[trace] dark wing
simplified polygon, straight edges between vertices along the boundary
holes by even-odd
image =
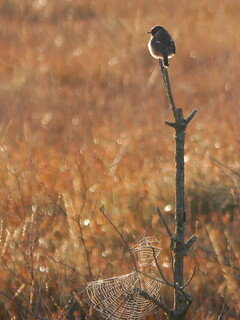
[[[175,44],[171,36],[167,31],[168,30],[163,29],[159,31],[156,38],[161,42],[164,47],[168,49],[168,51],[174,54],[176,53],[176,49]]]

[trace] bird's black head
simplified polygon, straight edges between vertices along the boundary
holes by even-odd
[[[161,26],[154,26],[151,30],[150,32],[146,32],[152,35],[153,37],[158,31],[163,30],[165,29]]]

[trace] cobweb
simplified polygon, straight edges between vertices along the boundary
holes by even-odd
[[[129,274],[108,279],[89,282],[86,289],[89,298],[93,304],[95,309],[99,311],[104,318],[114,320],[133,320],[142,318],[148,314],[156,308],[156,305],[151,301],[144,298],[140,293],[144,291],[149,295],[159,301],[160,301],[160,295],[161,283],[155,280],[149,278],[138,272],[133,272]],[[159,246],[160,242],[154,237],[145,237],[134,246],[131,249],[135,257],[136,263],[139,271],[152,275],[155,267],[154,254],[156,258],[161,251]]]

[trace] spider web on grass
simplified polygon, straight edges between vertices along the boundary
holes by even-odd
[[[155,309],[156,305],[151,301],[144,298],[140,293],[144,291],[149,295],[159,301],[160,301],[160,295],[161,283],[149,278],[138,272],[133,272],[129,274],[108,279],[89,282],[86,289],[89,298],[93,304],[95,309],[99,311],[104,318],[114,320],[130,320],[139,319],[145,316]],[[162,250],[159,246],[160,242],[154,237],[145,237],[134,246],[131,249],[135,257],[137,265],[139,271],[152,275],[155,267],[154,254],[156,258]]]

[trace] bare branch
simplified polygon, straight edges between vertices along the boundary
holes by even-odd
[[[188,240],[185,245],[185,249],[187,252],[194,243],[197,239],[197,236],[193,235],[194,236],[191,236],[189,240]]]
[[[156,299],[147,294],[145,291],[141,291],[140,294],[146,299],[151,301],[165,312],[170,319],[172,312],[166,305],[165,305]]]
[[[127,241],[126,241],[121,233],[118,229],[113,223],[107,216],[105,213],[105,210],[104,205],[101,205],[100,210],[103,215],[113,227],[116,231],[123,241],[126,247],[130,253],[135,269],[138,270],[136,261],[134,256],[129,246]]]
[[[188,124],[193,118],[196,114],[198,110],[196,109],[194,109],[191,113],[186,119],[186,123]]]
[[[157,206],[156,211],[158,214],[168,234],[170,238],[173,238],[173,234],[170,229],[168,225],[164,216],[158,207]]]
[[[192,297],[186,304],[185,309],[178,315],[178,319],[184,319],[187,312],[192,302]]]
[[[167,121],[165,121],[165,124],[171,127],[176,128],[176,123],[171,122]]]
[[[187,301],[186,306],[184,310],[179,314],[177,315],[173,315],[174,311],[169,309],[168,307],[159,301],[155,299],[149,295],[144,291],[141,291],[140,293],[144,298],[149,300],[153,302],[155,304],[165,312],[169,319],[183,319],[183,316],[185,316],[192,302],[192,300],[190,296],[188,301],[187,299]]]

